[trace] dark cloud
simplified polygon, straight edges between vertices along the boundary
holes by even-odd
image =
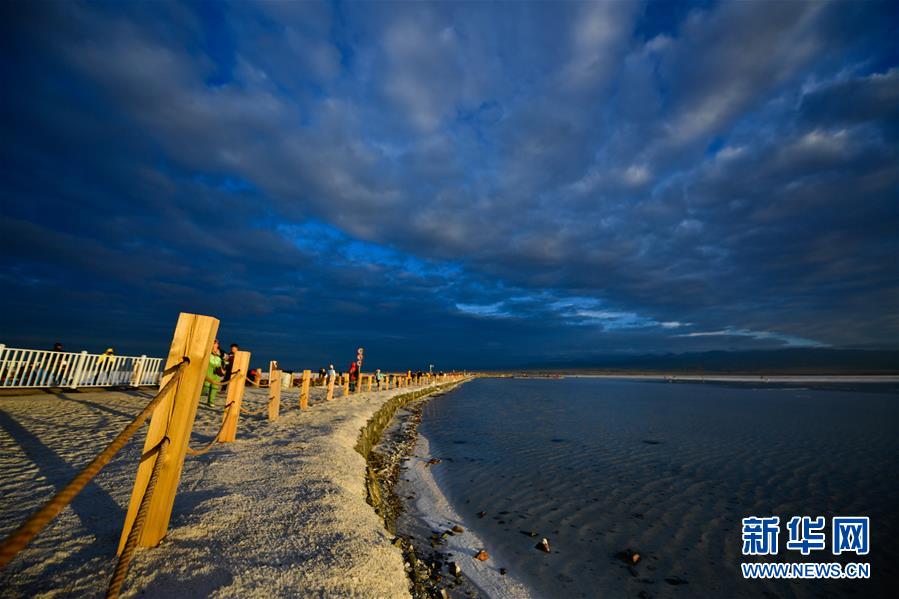
[[[636,3],[492,4],[173,4],[10,4],[5,7],[1,155],[3,329],[11,339],[44,346],[66,330],[78,343],[105,345],[109,339],[143,353],[143,338],[163,346],[168,326],[179,309],[219,314],[228,335],[237,331],[266,355],[289,353],[297,361],[323,360],[362,341],[398,366],[403,360],[500,363],[611,352],[793,346],[895,346],[897,330],[897,142],[899,81],[893,53],[896,19],[887,3],[676,3],[665,9]]]

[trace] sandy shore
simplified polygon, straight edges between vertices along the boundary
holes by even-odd
[[[400,495],[408,497],[405,511],[400,517],[397,526],[399,531],[413,531],[419,539],[427,538],[430,531],[448,531],[455,525],[462,525],[463,532],[441,537],[439,551],[449,554],[449,560],[459,565],[464,576],[487,596],[496,599],[519,599],[531,596],[526,587],[513,575],[499,573],[504,564],[502,556],[497,554],[495,549],[468,528],[468,524],[456,511],[443,493],[433,475],[433,468],[440,468],[440,464],[432,465],[428,463],[432,455],[428,439],[419,434],[413,453],[405,462],[397,491]],[[476,560],[472,557],[485,548],[491,558],[485,561]],[[419,551],[424,552],[420,545]]]
[[[409,597],[402,553],[365,498],[365,460],[354,448],[362,428],[387,400],[407,389],[357,395],[324,403],[321,389],[313,389],[310,411],[296,410],[296,388],[282,394],[282,418],[273,424],[259,416],[241,416],[237,443],[220,445],[204,456],[187,457],[168,535],[158,548],[138,551],[122,595],[157,597],[259,597],[282,596]],[[90,459],[145,405],[153,392],[67,393],[0,398],[0,534],[6,535]],[[3,597],[102,597],[114,565],[115,551],[143,439],[143,430],[71,505],[0,574]],[[192,444],[197,446],[212,438],[220,423],[221,411],[202,407],[198,412]],[[248,388],[245,403],[250,410],[262,406],[266,391]]]

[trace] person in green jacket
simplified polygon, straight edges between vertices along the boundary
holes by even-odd
[[[211,406],[215,406],[215,398],[218,393],[224,372],[223,367],[223,360],[218,339],[216,339],[213,344],[208,366],[201,396],[208,394],[207,405]]]

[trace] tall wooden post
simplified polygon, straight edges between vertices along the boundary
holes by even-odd
[[[280,404],[280,385],[270,386],[268,392],[268,421],[275,421],[279,418]]]
[[[344,376],[343,383],[343,396],[345,397],[349,395],[349,391],[350,379],[349,374],[345,374]]]
[[[367,391],[370,392],[372,391],[372,387],[374,375],[369,375],[367,379]]]
[[[310,370],[303,370],[300,397],[300,402],[299,406],[301,410],[308,410],[309,391],[311,372]]]
[[[269,368],[268,373],[269,373],[268,384],[270,386],[272,385],[272,381],[274,372],[278,367],[277,365],[277,361],[272,360],[269,364]]]
[[[246,378],[245,374],[248,370],[251,353],[246,351],[236,351],[230,372],[238,374],[230,379],[227,386],[227,394],[225,403],[227,407],[223,419],[222,431],[219,438],[219,442],[235,442]]]
[[[330,376],[327,377],[328,383],[327,390],[326,401],[331,401],[333,398],[335,383],[335,378]]]
[[[169,437],[170,443],[156,483],[155,491],[150,501],[148,515],[139,539],[139,546],[156,546],[166,534],[185,455],[209,361],[212,344],[218,331],[219,321],[212,317],[180,313],[166,362],[166,369],[175,367],[187,356],[190,361],[174,387],[154,410],[148,430],[121,536],[118,552],[123,549],[148,483],[157,458],[156,448],[164,437]],[[164,386],[175,373],[162,377],[160,387]]]
[[[261,369],[257,368],[255,372],[254,378],[254,382],[257,387],[261,387]]]
[[[269,399],[269,405],[274,404],[280,406],[280,402],[282,387],[282,376],[281,378],[282,371],[278,370],[273,370],[270,375],[269,391],[268,395]]]

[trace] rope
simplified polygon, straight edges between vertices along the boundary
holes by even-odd
[[[223,419],[222,424],[219,430],[211,441],[199,449],[195,449],[188,446],[185,451],[189,455],[193,455],[198,456],[207,453],[215,444],[219,442],[219,439],[224,428],[225,423],[227,419]],[[224,410],[227,411],[233,403],[233,402],[224,405]]]
[[[166,435],[157,446],[157,456],[146,488],[142,497],[136,517],[128,536],[125,545],[117,563],[106,594],[107,599],[117,599],[126,576],[146,520],[153,495],[166,455],[166,451],[170,443],[170,439]]]
[[[242,407],[240,410],[241,414],[254,416],[263,414],[268,411],[268,404],[261,409],[252,411],[246,409]]]
[[[99,472],[126,443],[147,419],[162,400],[180,379],[189,360],[186,356],[175,371],[175,375],[171,378],[148,404],[121,433],[115,437],[111,443],[80,472],[72,480],[69,484],[55,495],[39,510],[32,515],[0,544],[0,568],[4,567],[41,531],[52,521]]]

